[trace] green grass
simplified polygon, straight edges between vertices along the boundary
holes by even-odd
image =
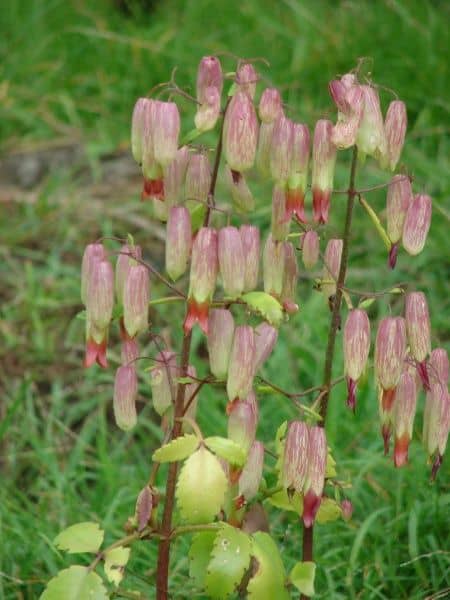
[[[260,65],[265,82],[281,86],[292,116],[312,124],[318,117],[335,115],[325,84],[333,77],[352,68],[362,55],[374,60],[366,66],[381,85],[395,90],[408,105],[409,137],[402,159],[416,178],[415,188],[432,194],[435,208],[430,237],[424,253],[412,260],[402,253],[395,273],[386,270],[384,251],[366,216],[357,209],[348,286],[373,290],[409,280],[413,289],[426,290],[430,305],[434,345],[449,345],[448,225],[450,182],[450,113],[447,58],[449,6],[444,2],[393,0],[366,2],[297,1],[271,2],[219,3],[213,8],[204,0],[158,2],[153,12],[124,18],[109,2],[10,0],[2,10],[0,37],[0,147],[4,153],[59,139],[83,142],[93,167],[103,153],[128,147],[130,113],[136,98],[167,78],[176,65],[178,85],[193,90],[197,62],[202,55],[217,52],[266,57],[271,67]],[[124,436],[114,426],[111,407],[113,371],[119,360],[116,331],[111,336],[111,370],[82,372],[83,322],[75,318],[81,307],[79,296],[79,262],[85,244],[101,235],[132,233],[153,262],[161,263],[161,251],[150,223],[148,207],[137,203],[138,185],[125,191],[111,189],[105,199],[91,186],[81,186],[70,170],[53,172],[34,193],[21,192],[1,204],[0,245],[0,343],[2,485],[0,489],[0,599],[36,599],[50,577],[76,559],[61,555],[50,542],[61,529],[80,520],[96,520],[107,530],[107,543],[117,539],[149,472],[151,453],[161,438],[150,407],[149,376],[141,369],[141,412],[138,428]],[[317,598],[422,599],[450,587],[450,548],[448,543],[449,469],[445,462],[436,483],[431,486],[419,438],[423,397],[408,467],[397,472],[382,454],[371,373],[360,391],[356,418],[347,413],[343,385],[337,387],[330,403],[328,435],[340,468],[340,479],[353,482],[349,493],[355,508],[353,521],[316,527],[314,552],[318,563]],[[311,281],[302,278],[299,287],[301,310],[282,330],[281,340],[263,374],[288,390],[300,390],[320,382],[328,316],[322,297],[311,290]],[[156,548],[152,542],[135,545],[125,583],[152,598]],[[295,518],[270,509],[287,569],[300,557],[300,531]],[[262,396],[259,438],[272,441],[277,424],[296,412],[280,395]],[[224,393],[203,392],[200,400],[199,423],[206,433],[224,433]],[[187,540],[176,540],[172,576],[175,597],[186,598]],[[162,332],[182,313],[172,304],[152,314],[155,329]],[[263,225],[269,218],[267,189],[260,188],[255,219]],[[379,182],[384,177],[369,160],[358,181],[363,186]],[[194,335],[194,359],[201,373],[206,369],[202,338]],[[344,206],[337,197],[329,234],[340,230]],[[335,187],[345,188],[349,155],[342,154]],[[389,310],[387,299],[370,307],[372,322]],[[384,191],[370,195],[374,206],[382,211]],[[339,376],[343,360],[339,352],[334,369]],[[227,70],[233,70],[233,58],[223,57]],[[401,299],[393,299],[389,305],[400,311]],[[155,350],[147,344],[141,352],[149,357]],[[381,94],[385,106],[391,97],[387,91]],[[165,292],[155,285],[155,297]],[[174,332],[174,344],[179,344],[179,332]]]

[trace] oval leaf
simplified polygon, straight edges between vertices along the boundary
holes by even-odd
[[[153,454],[153,460],[160,463],[169,462],[177,462],[184,459],[193,454],[193,453],[197,448],[199,444],[199,440],[197,436],[193,434],[187,434],[177,438],[174,440],[156,450]]]
[[[129,559],[131,548],[120,546],[119,547],[112,549],[105,554],[105,561],[104,565],[105,573],[109,581],[113,583],[117,587],[122,580],[124,575],[124,569]]]
[[[209,596],[214,599],[221,599],[225,598],[232,593],[241,581],[250,563],[250,554],[252,547],[251,538],[239,529],[224,524],[224,527],[220,530],[215,539],[212,554],[212,558],[208,566],[205,581],[205,588]]]
[[[301,593],[309,597],[314,595],[314,583],[316,566],[314,562],[305,561],[305,562],[297,562],[291,571],[290,576],[290,580]]]
[[[283,564],[277,547],[270,535],[264,532],[258,532],[253,535],[252,554],[256,562],[257,568],[255,575],[251,578],[247,587],[248,597],[249,600],[289,600],[290,597],[285,587],[285,573]]]
[[[316,516],[316,521],[321,524],[322,524],[336,520],[342,516],[342,509],[334,499],[328,498],[322,498],[320,506]]]
[[[60,549],[72,553],[88,552],[97,553],[103,541],[104,536],[104,532],[96,522],[83,522],[71,526],[61,532],[54,540],[54,544]]]
[[[240,467],[244,465],[246,458],[246,454],[242,447],[232,440],[218,436],[212,436],[205,439],[204,442],[207,447],[216,454],[227,461],[231,464]]]
[[[223,503],[227,486],[227,479],[219,460],[208,450],[202,446],[187,459],[180,472],[176,489],[177,502],[183,519],[189,523],[196,524],[211,522],[219,511]]]
[[[46,588],[40,598],[40,600],[87,600],[108,600],[108,595],[101,579],[96,573],[83,566],[71,566],[70,568],[60,571],[54,578],[50,580]]]
[[[279,326],[283,318],[283,312],[281,304],[271,295],[260,291],[247,292],[242,296],[242,300],[246,303],[251,310],[259,314],[271,324],[277,327]]]
[[[216,538],[217,532],[213,531],[205,531],[198,534],[193,537],[189,553],[189,577],[194,580],[195,584],[198,588],[203,588],[208,564],[210,560],[215,538]]]

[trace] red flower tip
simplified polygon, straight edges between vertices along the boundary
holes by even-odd
[[[164,201],[165,197],[164,190],[164,179],[148,179],[144,178],[143,188],[141,194],[141,199],[142,201],[155,198],[161,200],[159,201]]]
[[[89,338],[86,343],[86,347],[84,363],[84,367],[87,368],[91,367],[96,361],[101,368],[107,368],[108,365],[106,355],[107,341],[106,337],[99,343],[95,342],[92,338]]]
[[[392,410],[393,403],[394,403],[396,387],[388,389],[387,390],[383,389],[382,398],[382,407],[383,411],[388,412]]]
[[[312,490],[308,490],[304,497],[303,510],[303,514],[302,516],[305,528],[308,528],[312,526],[314,522],[316,515],[321,503],[321,497],[317,496]]]
[[[322,190],[318,188],[313,188],[313,216],[314,220],[320,224],[326,224],[328,219],[331,195],[331,190]]]
[[[423,387],[425,391],[430,391],[430,382],[428,374],[426,359],[424,361],[417,363],[417,370],[421,380]]]
[[[410,440],[408,434],[406,433],[400,437],[395,439],[394,454],[394,463],[396,467],[400,467],[405,465],[408,461],[408,449]]]
[[[394,269],[396,265],[398,253],[398,243],[396,243],[391,245],[391,248],[389,252],[388,262],[390,269]]]
[[[289,221],[295,214],[299,221],[303,223],[307,223],[304,210],[304,192],[300,189],[287,189],[285,193],[286,202],[285,204],[286,212],[285,217],[285,221]]]
[[[382,428],[382,433],[384,445],[384,453],[386,456],[389,452],[390,441],[391,433],[391,429],[390,425],[383,425]]]
[[[197,303],[193,297],[188,300],[188,310],[185,318],[184,325],[184,330],[185,334],[189,333],[192,329],[197,322],[206,336],[208,333],[208,323],[209,305],[207,302],[201,303]]]

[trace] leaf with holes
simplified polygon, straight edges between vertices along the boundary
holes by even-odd
[[[281,304],[272,296],[264,292],[256,291],[246,293],[242,297],[242,299],[252,311],[258,313],[272,325],[276,327],[280,325],[283,318],[283,312]]]
[[[294,566],[290,573],[290,579],[293,584],[300,592],[300,593],[309,597],[314,595],[314,584],[316,565],[314,562],[306,561],[304,562],[297,562]]]
[[[211,522],[220,510],[224,501],[228,483],[223,469],[217,458],[202,445],[198,450],[187,459],[182,468],[178,480],[176,494],[177,502],[182,518],[189,523],[196,524]]]
[[[216,538],[217,532],[213,531],[203,531],[193,537],[189,553],[189,577],[194,580],[195,585],[199,588],[203,588],[208,565],[210,560],[215,538]]]
[[[247,589],[249,600],[289,600],[290,597],[285,586],[285,570],[277,547],[270,535],[264,532],[258,532],[253,535],[252,554],[256,562],[256,572],[250,580]]]
[[[160,463],[169,462],[177,462],[185,459],[193,454],[199,445],[199,440],[197,436],[193,434],[188,434],[181,436],[156,450],[153,454],[153,460]]]
[[[225,438],[218,436],[211,436],[204,440],[205,445],[218,456],[224,459],[231,464],[240,467],[244,465],[246,458],[246,454],[242,447],[231,439]]]
[[[83,522],[71,526],[64,530],[54,539],[54,543],[59,549],[67,551],[69,553],[78,553],[87,552],[96,553],[99,549],[103,541],[104,536],[104,532],[96,522]]]
[[[112,549],[105,554],[105,562],[104,567],[107,578],[111,582],[117,587],[122,580],[124,575],[124,569],[129,559],[131,548],[121,546]]]
[[[89,570],[89,568],[84,566],[71,566],[70,568],[60,571],[54,578],[49,581],[46,588],[40,597],[40,600],[84,600],[88,598],[90,600],[108,600],[108,595],[101,579],[95,572]]]
[[[251,538],[246,534],[240,530],[229,525],[225,524],[215,538],[211,561],[209,563],[205,580],[205,587],[206,591],[211,598],[220,600],[227,597],[236,589],[249,566],[250,562],[250,554],[252,547]]]

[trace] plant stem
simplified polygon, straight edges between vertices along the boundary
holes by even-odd
[[[343,246],[341,259],[339,273],[336,285],[336,293],[334,298],[327,345],[325,360],[322,389],[324,390],[321,399],[319,412],[322,418],[319,426],[325,427],[332,379],[332,371],[336,338],[338,330],[340,326],[340,311],[343,293],[343,288],[347,270],[352,216],[355,197],[357,193],[355,186],[357,159],[357,147],[354,145],[350,173],[349,186],[347,192],[347,205],[346,216],[343,235]],[[308,528],[304,527],[303,532],[303,561],[312,561],[313,557],[313,527]],[[302,594],[301,599],[305,600],[309,597]]]

